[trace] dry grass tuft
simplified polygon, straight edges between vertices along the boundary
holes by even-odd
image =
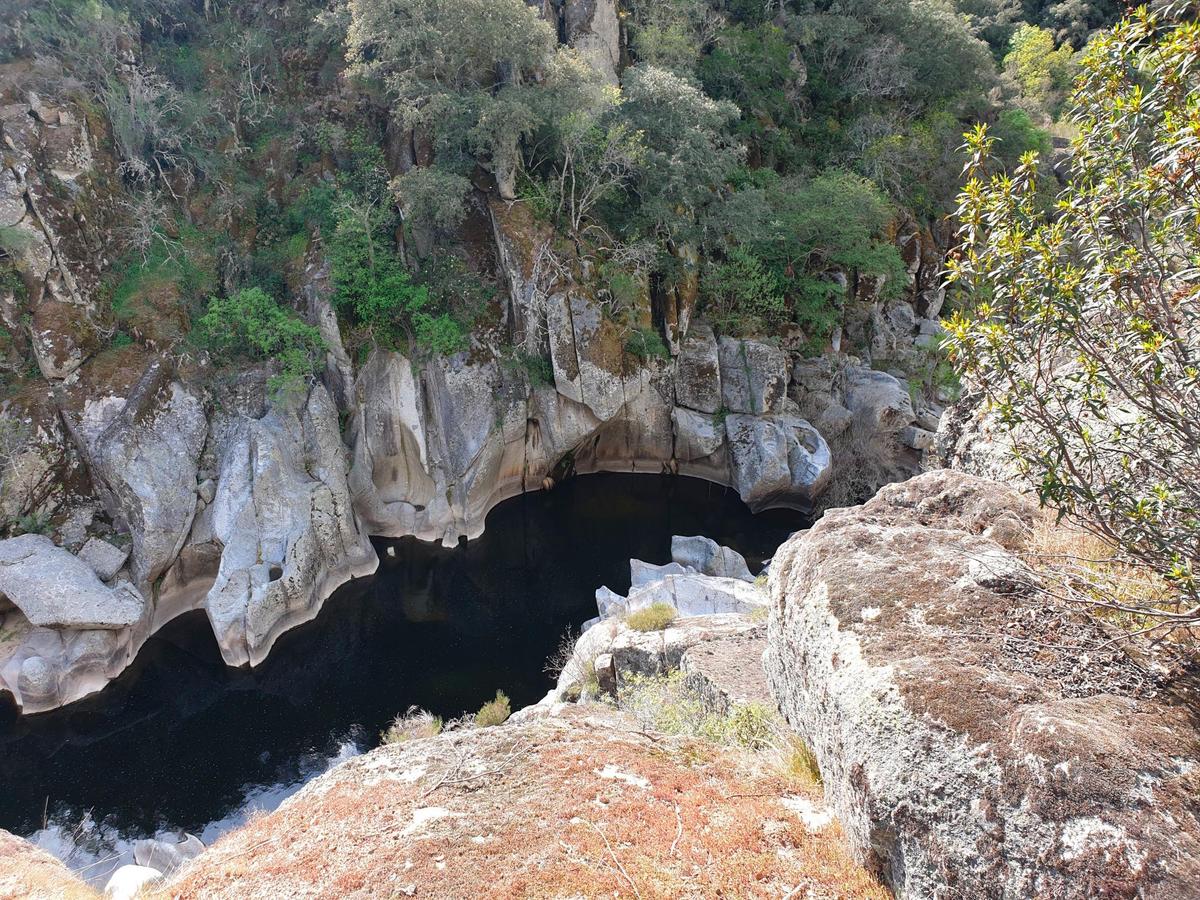
[[[1054,599],[1086,607],[1096,616],[1130,634],[1151,634],[1168,639],[1177,646],[1196,650],[1198,635],[1189,626],[1173,626],[1169,616],[1180,611],[1181,596],[1154,570],[1123,558],[1115,547],[1101,538],[1066,521],[1056,523],[1051,516],[1039,520],[1022,549],[1022,557],[1040,577],[1048,594]],[[1155,615],[1153,611],[1162,611],[1162,616]]]
[[[657,602],[645,608],[629,613],[625,618],[625,622],[631,629],[641,632],[661,631],[667,628],[676,618],[677,612],[673,606],[664,602]]]
[[[413,705],[404,715],[397,715],[388,728],[383,731],[380,736],[382,744],[393,744],[435,736],[443,730],[443,719]]]

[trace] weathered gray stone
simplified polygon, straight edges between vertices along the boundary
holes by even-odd
[[[186,862],[197,857],[205,848],[203,842],[192,834],[185,834],[180,841],[171,841],[159,839],[146,839],[135,841],[133,851],[134,860],[137,865],[157,870],[166,875],[171,874]]]
[[[675,454],[681,460],[700,460],[714,455],[725,446],[725,429],[714,417],[677,406],[672,412],[675,437]]]
[[[820,433],[806,421],[794,416],[761,417],[745,415],[729,415],[725,422],[731,457],[731,481],[745,503],[753,510],[757,511],[778,506],[804,508],[817,498],[828,483],[832,461],[829,449]]]
[[[864,506],[829,511],[812,529],[791,538],[773,558],[766,666],[770,687],[788,721],[802,734],[817,756],[828,800],[858,857],[888,878],[898,898],[1125,896],[1155,898],[1195,897],[1200,879],[1200,803],[1193,788],[1200,761],[1200,736],[1187,701],[1153,689],[1152,677],[1114,645],[1108,629],[1072,609],[1057,608],[1020,585],[1032,575],[1007,548],[1017,546],[1037,512],[1037,505],[999,484],[940,469],[883,489]]]
[[[932,449],[936,444],[936,434],[932,432],[913,426],[908,426],[898,431],[897,438],[901,444],[915,450],[924,451]]]
[[[131,569],[135,582],[144,588],[159,577],[176,558],[187,536],[196,507],[196,476],[198,460],[209,431],[202,403],[182,384],[172,381],[166,363],[157,359],[147,370],[119,412],[90,444],[94,473],[101,479],[113,516],[128,528],[133,538]]]
[[[101,580],[106,582],[113,578],[125,563],[129,556],[129,548],[119,548],[101,539],[93,537],[88,539],[78,553],[79,558],[91,566]]]
[[[666,604],[673,607],[680,617],[688,617],[730,613],[748,614],[765,605],[767,598],[764,592],[756,586],[740,579],[705,575],[694,572],[686,572],[679,574],[666,574],[656,580],[644,582],[631,588],[628,597],[622,598],[604,586],[595,592],[601,619],[621,617],[656,604]]]
[[[858,437],[885,435],[895,432],[912,422],[915,417],[911,397],[906,385],[888,373],[862,368],[848,370],[845,379],[844,402],[854,415],[854,428]]]
[[[126,583],[111,589],[104,585],[90,566],[45,536],[28,534],[0,541],[0,590],[33,625],[63,628],[90,629],[123,628],[141,620],[145,606],[143,598]]]
[[[721,372],[717,341],[710,327],[702,323],[694,323],[682,343],[678,358],[675,383],[677,405],[699,412],[711,414],[718,412],[722,402]]]
[[[104,894],[107,900],[132,900],[143,895],[144,891],[156,883],[162,880],[163,873],[153,868],[137,865],[123,865],[114,872],[105,885]]]
[[[748,582],[754,582],[754,577],[750,572],[744,557],[732,549],[720,545],[705,536],[676,536],[671,537],[671,554],[674,562],[705,575],[737,579]]]
[[[662,631],[641,632],[630,629],[619,616],[603,620],[584,632],[577,642],[572,659],[560,674],[552,696],[560,698],[569,695],[573,686],[577,686],[589,663],[594,668],[599,657],[610,655],[616,672],[658,676],[679,667],[682,655],[688,648],[707,641],[761,630],[761,626],[744,614],[728,614],[704,615],[678,619]]]
[[[689,570],[677,561],[663,565],[655,565],[636,559],[631,559],[630,564],[632,588],[662,580],[666,575],[686,574]]]
[[[718,343],[718,348],[723,404],[728,412],[759,415],[777,412],[783,408],[788,382],[788,358],[786,352],[777,347],[762,342],[721,337]]]
[[[260,420],[236,417],[220,425],[220,474],[211,527],[223,548],[217,577],[204,603],[224,658],[231,665],[257,664],[263,660],[280,633],[315,616],[324,600],[346,580],[373,572],[379,561],[351,506],[336,409],[324,388],[317,385],[298,410],[275,408]]]
[[[569,43],[588,59],[608,82],[615,84],[617,80],[617,67],[620,61],[620,25],[616,0],[565,0],[562,4],[563,30]]]

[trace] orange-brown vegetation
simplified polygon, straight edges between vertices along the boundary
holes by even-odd
[[[278,810],[225,837],[160,891],[163,897],[201,898],[362,897],[633,897],[648,898],[777,897],[882,898],[890,895],[850,858],[836,824],[812,831],[784,800],[821,803],[819,789],[795,779],[757,754],[642,733],[632,719],[603,707],[583,706],[494,728],[461,732],[389,746],[350,762],[314,783]]]

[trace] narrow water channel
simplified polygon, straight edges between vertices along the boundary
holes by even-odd
[[[790,510],[752,515],[733,492],[698,480],[660,476],[595,475],[568,480],[554,491],[517,497],[492,510],[482,538],[451,550],[410,540],[376,543],[382,559],[378,575],[346,586],[329,599],[318,619],[280,638],[266,663],[252,671],[224,667],[203,613],[192,613],[172,623],[149,641],[133,667],[101,694],[56,712],[21,719],[9,708],[0,709],[0,827],[34,839],[95,882],[129,856],[132,840],[186,829],[209,842],[257,809],[272,809],[305,782],[340,760],[375,747],[380,731],[395,714],[416,705],[448,718],[475,710],[500,687],[517,707],[538,701],[553,683],[543,666],[564,633],[595,614],[594,590],[603,583],[623,593],[629,586],[629,558],[667,562],[671,534],[704,534],[745,554],[754,570],[792,532],[808,523]]]

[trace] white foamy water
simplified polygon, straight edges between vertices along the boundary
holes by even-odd
[[[134,844],[141,839],[154,838],[174,843],[182,837],[183,831],[167,823],[152,833],[122,833],[94,816],[102,811],[96,810],[67,821],[50,814],[46,827],[25,836],[32,843],[58,857],[75,873],[93,885],[102,887],[117,868],[134,862]],[[242,825],[253,815],[272,811],[314,778],[363,752],[361,737],[351,734],[341,740],[336,751],[329,755],[313,753],[299,759],[294,769],[300,775],[276,783],[245,785],[241,803],[222,818],[206,824],[196,835],[208,846],[226,833]]]

